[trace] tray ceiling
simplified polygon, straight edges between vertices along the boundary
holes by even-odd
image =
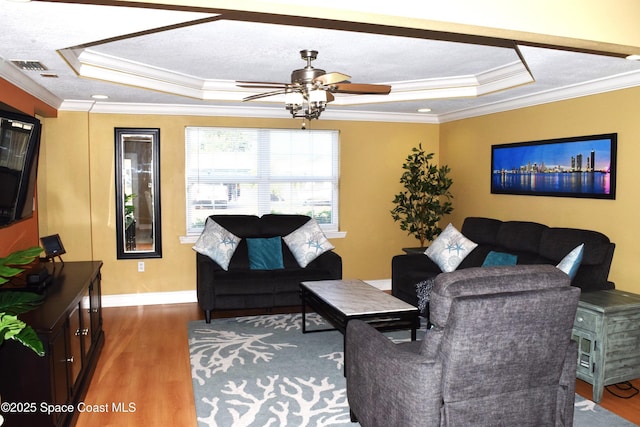
[[[183,11],[81,4],[35,2],[25,3],[3,2],[0,18],[3,34],[0,46],[0,76],[59,109],[113,112],[146,112],[288,118],[281,96],[242,103],[242,98],[260,91],[236,87],[235,80],[289,82],[291,70],[305,67],[298,52],[304,48],[320,51],[313,67],[349,74],[353,83],[391,84],[393,89],[390,95],[337,95],[320,119],[440,122],[640,85],[640,63],[614,57],[529,46],[518,46],[508,41],[464,39],[469,42],[429,39],[426,32],[403,32],[393,28],[333,25],[329,22],[269,17],[269,22],[260,22],[254,14],[232,13],[218,15]],[[94,100],[91,95],[107,95],[107,100]],[[31,63],[28,69],[20,68],[20,61]],[[417,113],[419,108],[430,108],[429,113]],[[43,65],[45,69],[33,68],[34,63]]]

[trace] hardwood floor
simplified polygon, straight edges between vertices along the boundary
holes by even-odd
[[[195,413],[188,348],[187,323],[192,320],[202,319],[203,315],[195,303],[183,304],[130,307],[105,308],[103,315],[106,340],[98,365],[84,401],[86,405],[99,405],[96,409],[109,409],[104,412],[82,413],[78,420],[77,427],[141,426],[146,425],[155,426],[164,425],[177,427],[197,425]],[[606,391],[600,405],[640,426],[640,395],[627,400],[616,397]],[[575,391],[590,400],[592,396],[592,386],[578,379]],[[261,314],[261,311],[225,312],[224,317],[231,316]],[[640,378],[632,382],[640,389]],[[116,411],[125,408],[128,412]]]
[[[602,400],[598,403],[604,408],[637,425],[640,425],[640,394],[634,396],[628,399],[621,398],[614,395],[605,388]],[[578,379],[576,383],[576,393],[586,398],[592,399],[592,386],[584,381]],[[615,393],[621,396],[628,396],[632,394],[631,391],[625,391],[617,389],[615,385],[608,388]],[[636,389],[640,389],[640,379],[636,379],[630,382]]]
[[[77,426],[99,426],[103,427],[118,426],[197,426],[194,406],[187,338],[187,322],[202,317],[195,303],[151,306],[107,308],[103,310],[103,325],[105,333],[105,345],[84,401],[87,405],[106,405],[110,412],[96,413],[83,413],[79,416]],[[113,404],[129,408],[133,404],[131,412],[113,412]]]

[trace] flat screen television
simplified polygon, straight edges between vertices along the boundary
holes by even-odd
[[[34,117],[7,111],[0,111],[0,227],[7,226],[16,221],[33,216],[34,199],[41,129],[40,121]]]

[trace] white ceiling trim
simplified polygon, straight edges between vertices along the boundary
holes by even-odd
[[[269,107],[212,106],[164,104],[142,104],[76,100],[65,100],[59,110],[64,111],[86,112],[106,114],[170,115],[225,117],[240,117],[282,119],[290,118],[289,114],[284,108],[280,109]],[[321,120],[394,122],[421,123],[439,123],[436,115],[418,113],[410,114],[350,111],[327,110],[321,115]]]
[[[428,114],[414,113],[410,114],[331,110],[330,106],[322,114],[321,119],[331,120],[391,122],[424,123],[437,124],[502,112],[581,97],[590,95],[640,86],[640,71],[628,73],[611,78],[598,80],[561,89],[494,103],[483,107],[464,109],[452,113],[442,114],[435,112]],[[182,115],[205,116],[271,118],[285,119],[289,117],[285,109],[249,106],[204,106],[192,105],[113,103],[100,101],[64,100],[60,107],[60,111],[89,111],[95,113],[130,114]]]
[[[531,95],[524,96],[481,106],[457,111],[452,113],[442,114],[437,117],[441,123],[507,111],[566,100],[640,86],[640,71],[636,71],[618,75],[612,78],[605,78],[552,90]]]
[[[58,51],[80,77],[90,78],[203,100],[230,101],[241,101],[244,97],[261,92],[236,86],[235,81],[205,79],[151,66],[138,62],[101,53],[89,49],[69,48]],[[461,97],[475,97],[533,82],[534,80],[527,68],[520,60],[492,69],[483,71],[475,75],[453,76],[445,78],[423,79],[406,82],[386,82],[392,86],[392,92],[388,95],[367,95],[347,96],[339,94],[333,103],[335,105],[362,105],[374,103],[456,98]],[[261,99],[261,102],[284,104],[284,96],[275,96]]]
[[[395,114],[355,111],[333,111],[329,109],[323,113],[322,118],[336,120],[352,120],[427,123],[442,123],[501,112],[601,93],[640,86],[640,71],[621,74],[612,78],[606,78],[559,89],[494,103],[480,107],[466,109],[444,114]],[[208,106],[161,104],[112,103],[86,100],[62,100],[23,74],[12,64],[5,60],[0,60],[0,76],[14,85],[60,111],[77,111],[103,113],[130,114],[192,115],[199,116],[228,116],[266,118],[287,118],[287,112],[283,109],[249,106]],[[221,84],[220,82],[208,81],[212,85]],[[402,82],[408,86],[416,82]]]
[[[59,108],[63,101],[63,100],[58,97],[42,86],[36,83],[11,63],[0,57],[0,77],[6,80],[10,83],[42,101],[54,108]]]

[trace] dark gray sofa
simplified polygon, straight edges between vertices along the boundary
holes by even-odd
[[[490,251],[504,252],[517,255],[517,264],[549,264],[556,265],[575,247],[584,242],[583,260],[576,275],[571,284],[585,291],[611,289],[615,287],[608,277],[615,247],[608,237],[599,232],[572,228],[555,228],[534,222],[520,221],[503,221],[495,219],[479,217],[467,217],[460,230],[463,235],[479,245],[459,264],[458,269],[481,266]],[[392,294],[398,298],[417,306],[416,284],[441,273],[440,268],[424,254],[404,254],[395,256],[392,260]]]
[[[212,215],[210,218],[235,235],[242,238],[232,257],[227,271],[209,257],[200,253],[196,253],[197,281],[197,296],[199,305],[204,311],[206,323],[210,323],[212,310],[219,310],[282,307],[300,305],[299,286],[301,281],[342,279],[342,261],[340,256],[332,251],[325,252],[302,269],[284,242],[282,246],[284,269],[272,270],[250,270],[246,238],[285,236],[294,231],[309,221],[310,217],[302,215],[286,215],[268,214],[261,217],[250,215]]]

